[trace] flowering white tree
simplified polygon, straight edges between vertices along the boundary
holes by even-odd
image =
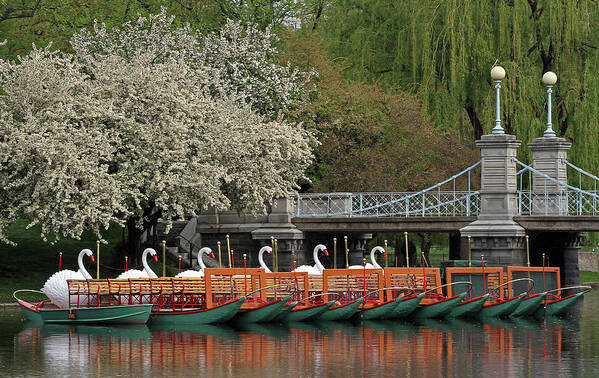
[[[244,52],[231,40],[231,50],[238,50],[238,62],[230,55],[229,63],[234,69],[207,57],[206,46],[214,46],[211,37],[204,39],[186,27],[176,29],[164,12],[109,32],[103,27],[96,27],[94,32],[82,31],[73,38],[74,55],[55,53],[50,48],[36,49],[16,62],[0,62],[0,238],[7,241],[1,231],[11,222],[27,213],[32,224],[41,224],[43,237],[79,237],[84,229],[91,229],[98,234],[112,222],[129,225],[130,238],[140,235],[139,229],[155,205],[166,219],[181,216],[190,210],[211,207],[262,211],[275,197],[292,195],[313,157],[312,150],[317,142],[301,125],[287,122],[274,115],[300,103],[308,92],[305,86],[309,75],[275,65],[268,60],[273,50],[255,54],[255,60],[247,59],[253,46],[247,45]],[[269,83],[270,91],[249,84],[254,73],[262,83]],[[261,51],[270,44],[264,42],[252,45]],[[260,64],[256,59],[264,59],[262,71],[253,71]],[[240,33],[237,23],[229,26]],[[220,52],[227,50],[223,39]]]
[[[315,87],[309,84],[316,72],[302,72],[287,65],[275,64],[277,50],[274,46],[279,40],[269,27],[264,32],[251,24],[244,27],[239,21],[228,20],[220,32],[203,36],[195,31],[188,25],[177,28],[173,28],[174,16],[168,16],[164,7],[161,13],[140,18],[134,23],[128,22],[117,28],[108,31],[104,24],[95,24],[93,30],[83,29],[72,37],[71,44],[78,58],[82,60],[86,67],[92,68],[101,62],[115,55],[127,61],[141,54],[147,56],[151,64],[162,63],[173,60],[183,61],[192,68],[210,72],[201,85],[209,89],[212,96],[217,97],[223,94],[235,96],[239,102],[251,105],[254,110],[275,120],[280,111],[285,111],[305,104],[313,93]]]

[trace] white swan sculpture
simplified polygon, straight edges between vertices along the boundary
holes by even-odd
[[[272,272],[265,263],[263,259],[263,254],[266,252],[270,254],[272,254],[272,248],[269,246],[265,246],[261,248],[258,255],[258,259],[260,264],[260,267],[264,269],[266,273],[272,273]]]
[[[377,262],[375,257],[375,253],[380,251],[383,255],[383,257],[386,257],[386,254],[385,249],[379,246],[376,246],[371,250],[370,255],[372,263],[366,263],[366,269],[383,269]],[[364,265],[353,265],[348,268],[351,269],[364,269]]]
[[[78,263],[79,269],[77,272],[65,269],[55,273],[47,280],[41,290],[54,304],[60,308],[69,308],[69,296],[67,280],[75,280],[92,279],[92,277],[85,268],[83,262],[83,256],[85,255],[89,256],[93,263],[95,262],[92,251],[88,249],[83,249],[78,256]]]
[[[325,269],[318,258],[318,252],[322,250],[323,253],[327,256],[329,256],[326,246],[319,244],[314,248],[313,253],[313,258],[315,262],[315,266],[307,265],[303,265],[295,269],[294,272],[307,272],[312,275],[321,275]]]
[[[202,247],[198,253],[197,258],[200,267],[200,271],[191,269],[184,271],[180,273],[175,276],[176,278],[189,277],[203,277],[206,266],[202,259],[203,254],[208,254],[211,258],[215,259],[215,256],[211,249],[207,247]]]
[[[147,255],[150,254],[153,258],[155,262],[158,262],[157,254],[155,250],[151,248],[147,248],[143,251],[142,258],[142,264],[145,270],[141,271],[136,269],[131,269],[124,272],[119,275],[116,279],[142,278],[146,278],[147,277],[151,278],[155,278],[159,277],[152,271],[147,262]]]

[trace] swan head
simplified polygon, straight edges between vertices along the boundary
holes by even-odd
[[[93,252],[89,249],[84,249],[79,253],[83,253],[88,256],[89,256],[92,262],[95,262],[95,257],[94,259]]]
[[[318,244],[314,249],[315,252],[321,251],[323,252],[325,256],[329,256],[329,254],[326,246],[322,244]]]
[[[152,256],[155,262],[158,262],[158,259],[157,254],[155,250],[151,248],[147,248],[144,252],[145,254],[146,252],[151,256]]]
[[[371,250],[374,252],[381,252],[383,257],[385,258],[387,257],[386,252],[383,247],[377,246],[376,246]]]
[[[216,258],[213,252],[210,248],[206,247],[204,247],[200,249],[199,253],[202,254],[206,254],[210,256],[210,257],[214,259]]]
[[[265,252],[271,255],[272,255],[272,248],[269,246],[265,246],[260,249],[259,253],[261,252]]]

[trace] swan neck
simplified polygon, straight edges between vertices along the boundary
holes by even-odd
[[[203,261],[203,255],[209,253],[205,250],[204,250],[199,253],[198,254],[198,263],[200,267],[200,269],[203,273],[205,270],[206,266]]]
[[[148,249],[144,251],[142,257],[142,264],[146,273],[147,273],[149,277],[156,278],[157,278],[157,276],[149,266],[147,262],[147,257],[150,252],[149,249]]]
[[[260,266],[264,269],[266,273],[271,273],[271,271],[265,263],[263,259],[263,255],[266,250],[267,249],[261,249],[259,252],[258,258]]]
[[[370,255],[372,263],[372,264],[375,268],[380,269],[382,268],[378,263],[376,260],[376,248],[373,248],[371,251]]]
[[[318,258],[318,248],[315,248],[313,252],[313,258],[315,262],[316,267],[322,272],[324,270],[324,266],[323,266]]]
[[[78,266],[80,271],[86,280],[87,279],[92,279],[92,277],[86,269],[83,263],[83,257],[85,253],[84,251],[81,251],[78,256]]]

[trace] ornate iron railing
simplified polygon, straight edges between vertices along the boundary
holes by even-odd
[[[592,190],[584,190],[560,181],[532,167],[521,162],[514,158],[515,162],[524,168],[517,173],[521,177],[526,171],[542,179],[543,185],[539,185],[534,189],[522,187],[522,181],[520,178],[520,187],[518,191],[518,207],[520,215],[599,215],[599,193],[596,189]],[[566,163],[575,168],[580,172],[596,179],[596,177],[566,162]]]
[[[478,214],[480,209],[480,199],[478,190],[472,190],[471,177],[471,171],[480,165],[480,161],[461,172],[433,186],[418,192],[384,192],[299,194],[296,203],[296,217],[361,217],[436,216],[474,216]],[[467,190],[456,190],[456,180],[463,176],[466,180]],[[444,185],[453,185],[450,191],[440,189]]]

